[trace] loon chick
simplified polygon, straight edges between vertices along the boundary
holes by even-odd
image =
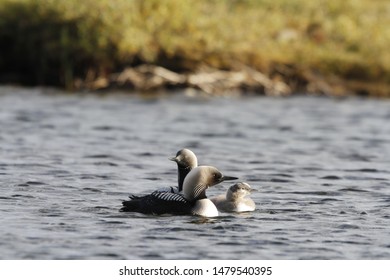
[[[139,197],[135,196],[130,196],[131,200],[122,202],[123,206],[120,211],[129,212],[138,212],[146,214],[189,214],[210,217],[218,216],[218,211],[214,204],[206,197],[206,189],[224,181],[239,179],[235,177],[225,176],[216,168],[211,166],[200,166],[191,170],[185,178],[183,184],[183,190],[182,194],[156,191],[148,195]]]
[[[254,211],[256,207],[254,201],[250,198],[245,197],[250,194],[252,190],[249,184],[244,182],[240,182],[233,185],[227,190],[226,194],[210,198],[211,201],[216,205],[217,209],[223,212],[245,212]]]
[[[194,168],[198,166],[198,161],[196,155],[191,150],[187,149],[182,149],[177,152],[177,153],[175,157],[169,159],[177,163],[178,169],[178,191],[181,192],[183,188],[183,183],[185,178],[190,171]]]

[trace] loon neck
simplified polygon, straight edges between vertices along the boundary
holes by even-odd
[[[183,190],[183,194],[186,199],[190,201],[193,201],[207,198],[206,195],[206,190],[208,187],[206,186],[198,185],[191,189],[192,190],[185,189]]]
[[[180,193],[183,190],[183,186],[184,180],[187,175],[191,170],[193,168],[189,167],[183,167],[179,165],[178,168],[178,189]]]

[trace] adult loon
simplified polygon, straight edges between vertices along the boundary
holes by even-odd
[[[227,190],[226,194],[210,198],[210,199],[216,206],[219,211],[224,212],[245,212],[254,211],[256,208],[254,201],[251,198],[245,197],[250,194],[252,190],[249,184],[244,182],[240,182],[233,185]]]
[[[198,161],[196,156],[195,153],[188,149],[185,148],[178,151],[175,157],[169,158],[170,160],[175,162],[177,163],[178,171],[178,187],[176,188],[172,187],[159,189],[158,191],[165,192],[179,193],[182,192],[184,179],[190,171],[194,168],[198,166]]]
[[[146,214],[189,214],[207,217],[213,217],[218,216],[218,211],[216,207],[206,196],[206,189],[227,180],[235,180],[239,178],[229,176],[225,176],[216,168],[212,166],[200,166],[192,169],[186,176],[183,183],[183,190],[182,194],[156,191],[148,195],[137,197],[139,196],[130,196],[131,200],[122,202],[123,206],[120,211],[129,212],[138,212]]]

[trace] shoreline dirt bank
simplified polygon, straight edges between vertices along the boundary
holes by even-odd
[[[92,74],[84,80],[76,79],[73,89],[93,91],[116,89],[127,90],[135,90],[143,92],[157,91],[163,89],[169,89],[192,88],[211,95],[224,95],[232,92],[245,94],[249,92],[261,95],[274,96],[287,96],[302,93],[340,97],[349,96],[390,97],[390,85],[352,80],[345,80],[335,76],[326,77],[312,70],[302,69],[292,66],[277,66],[270,74],[266,74],[247,66],[243,65],[231,70],[220,70],[215,68],[204,66],[193,72],[176,72],[160,66],[147,64],[142,64],[135,67],[128,67],[119,72],[95,78]]]

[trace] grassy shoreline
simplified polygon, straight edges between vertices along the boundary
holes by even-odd
[[[218,0],[214,1],[198,0],[147,0],[87,0],[83,1],[67,0],[0,0],[0,83],[15,82],[25,84],[53,85],[70,89],[93,88],[104,79],[107,86],[118,86],[113,77],[129,68],[137,69],[141,64],[160,66],[179,75],[225,71],[234,73],[243,72],[248,68],[263,74],[272,82],[281,81],[291,88],[291,92],[303,91],[340,95],[358,94],[363,95],[390,97],[390,29],[390,2],[383,0],[320,0],[316,1],[302,0]],[[261,94],[265,92],[262,84],[253,89]],[[138,88],[128,83],[128,88]],[[176,86],[168,83],[161,86]],[[241,84],[238,89],[247,88]]]

